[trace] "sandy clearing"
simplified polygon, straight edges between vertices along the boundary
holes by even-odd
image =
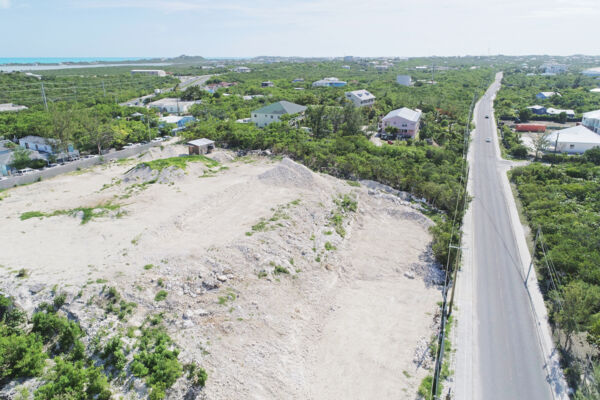
[[[0,241],[1,287],[30,310],[36,301],[48,300],[53,284],[70,293],[68,308],[91,336],[116,321],[92,303],[104,284],[93,283],[101,278],[139,306],[128,324],[139,324],[146,314],[163,311],[170,333],[182,348],[181,362],[196,360],[208,369],[210,379],[202,395],[208,399],[250,398],[261,399],[414,398],[417,386],[426,371],[412,363],[418,344],[428,337],[440,291],[422,278],[431,270],[429,220],[394,196],[349,186],[346,182],[312,172],[290,161],[278,162],[264,158],[224,163],[227,168],[208,174],[204,164],[189,164],[185,175],[169,184],[155,184],[133,190],[130,183],[118,182],[137,162],[185,153],[183,145],[154,149],[131,162],[115,163],[9,190],[0,204]],[[51,211],[99,204],[110,200],[123,206],[125,217],[104,216],[81,226],[79,219],[66,216],[21,221],[18,216],[28,210]],[[344,192],[358,199],[359,210],[344,221],[348,235],[342,239],[328,223],[336,197]],[[153,300],[159,278],[170,295],[160,304]],[[182,379],[171,392],[169,398],[182,398],[189,391]],[[14,272],[22,267],[30,271],[30,278],[18,280]],[[285,267],[290,274],[275,274],[274,265]],[[262,220],[267,226],[263,231],[251,228]],[[403,275],[407,271],[415,272],[414,280]],[[156,266],[147,272],[142,266],[150,263]],[[215,156],[225,160],[230,158],[222,153]],[[81,299],[74,296],[81,289]]]

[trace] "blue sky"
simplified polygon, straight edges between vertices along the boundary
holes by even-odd
[[[263,55],[300,56],[406,56],[488,54],[600,54],[600,5],[597,0],[295,0],[0,0],[0,57],[122,57],[196,55],[219,57],[243,57]]]

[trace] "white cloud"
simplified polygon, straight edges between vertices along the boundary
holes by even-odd
[[[10,8],[11,4],[11,1],[9,0],[0,0],[0,9],[6,9]]]

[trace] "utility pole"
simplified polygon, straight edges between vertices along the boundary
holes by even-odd
[[[558,143],[560,132],[560,130],[557,130],[556,135],[555,146],[554,150],[555,156],[558,152]],[[553,159],[552,164],[554,164],[555,159],[554,161]]]
[[[43,83],[42,82],[41,87],[42,98],[45,108],[45,110],[48,111],[47,99],[46,98],[45,91]]]
[[[531,260],[528,271],[524,283],[525,286],[527,286],[528,279],[532,268],[534,263],[535,252],[537,244],[538,239],[540,235],[540,227],[538,227],[535,238],[534,239],[534,244],[531,256]]]

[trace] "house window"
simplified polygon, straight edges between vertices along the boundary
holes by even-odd
[[[254,118],[258,117],[256,116],[258,115],[254,114]]]
[[[271,115],[270,118],[273,119],[273,115]]]
[[[574,144],[570,144],[570,149],[574,149],[575,145],[574,147]]]

